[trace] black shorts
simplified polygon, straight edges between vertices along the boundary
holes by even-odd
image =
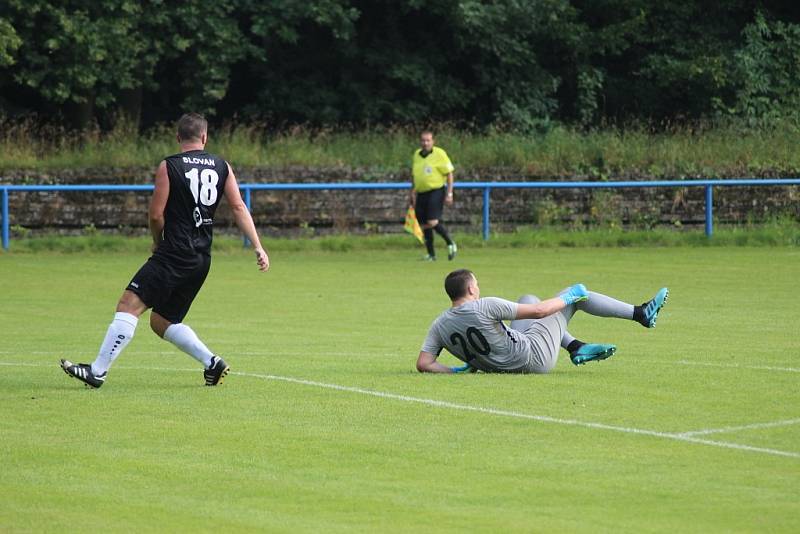
[[[430,220],[440,220],[442,215],[446,189],[444,186],[441,188],[421,193],[417,193],[416,198],[415,211],[418,222],[422,224]]]
[[[143,302],[155,312],[174,324],[180,323],[187,314],[192,303],[203,284],[209,271],[211,260],[210,256],[201,254],[179,264],[167,261],[162,258],[152,256],[133,277],[127,288],[139,296]]]

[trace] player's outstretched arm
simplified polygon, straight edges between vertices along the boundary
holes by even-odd
[[[255,253],[259,270],[263,271],[267,271],[270,265],[269,258],[267,253],[262,246],[251,215],[241,196],[236,178],[230,165],[228,165],[229,173],[225,186],[225,195],[231,208],[237,226],[245,235],[252,245]]]
[[[425,351],[420,351],[416,365],[418,372],[440,373],[451,373],[455,372],[451,368],[437,362],[435,355]]]
[[[536,319],[543,318],[563,310],[566,306],[565,301],[559,297],[556,297],[533,304],[518,304],[516,317],[513,319]]]
[[[518,304],[516,319],[536,319],[546,317],[562,310],[567,306],[588,299],[588,293],[586,287],[582,284],[575,284],[562,293],[558,296],[535,304]]]

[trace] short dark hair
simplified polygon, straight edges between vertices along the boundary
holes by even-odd
[[[195,140],[200,140],[202,134],[207,132],[207,121],[203,115],[196,113],[186,113],[178,120],[177,127],[177,134],[180,140],[184,141]]]
[[[474,277],[474,273],[467,269],[459,269],[448,274],[444,281],[445,290],[452,301],[456,300],[466,295],[469,284]]]

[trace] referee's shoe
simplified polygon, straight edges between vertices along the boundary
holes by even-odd
[[[210,366],[204,370],[205,386],[215,386],[222,383],[229,371],[229,367],[223,359],[217,356],[212,357]]]
[[[448,245],[448,260],[452,261],[455,257],[457,253],[458,249],[456,244],[453,242]]]
[[[90,364],[75,364],[65,359],[61,359],[61,367],[66,374],[81,381],[87,386],[93,388],[99,388],[104,384],[107,374],[107,372],[97,376],[93,374]]]

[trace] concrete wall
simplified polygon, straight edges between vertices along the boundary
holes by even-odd
[[[649,227],[662,225],[690,227],[704,223],[704,188],[613,189],[610,190],[494,190],[491,195],[491,220],[493,230],[506,230],[539,224],[634,226]],[[259,191],[253,193],[252,212],[260,231],[272,235],[310,235],[334,232],[400,232],[406,207],[407,191]],[[146,229],[149,193],[13,193],[10,198],[11,224],[35,231],[75,232],[91,225],[99,229],[114,229],[129,233],[143,233]],[[715,222],[726,223],[765,220],[774,215],[787,215],[800,219],[800,187],[722,187],[714,189]],[[84,169],[53,172],[12,171],[3,173],[0,183],[138,184],[152,182],[151,169]],[[376,174],[356,169],[241,169],[236,171],[240,182],[350,182],[374,181],[407,182],[407,176],[400,174]],[[482,194],[480,190],[456,190],[456,205],[445,210],[444,220],[455,230],[479,232],[482,218]],[[538,181],[534,178],[488,170],[458,177],[465,181]],[[222,231],[233,227],[229,209],[224,203],[218,211],[216,225]]]

